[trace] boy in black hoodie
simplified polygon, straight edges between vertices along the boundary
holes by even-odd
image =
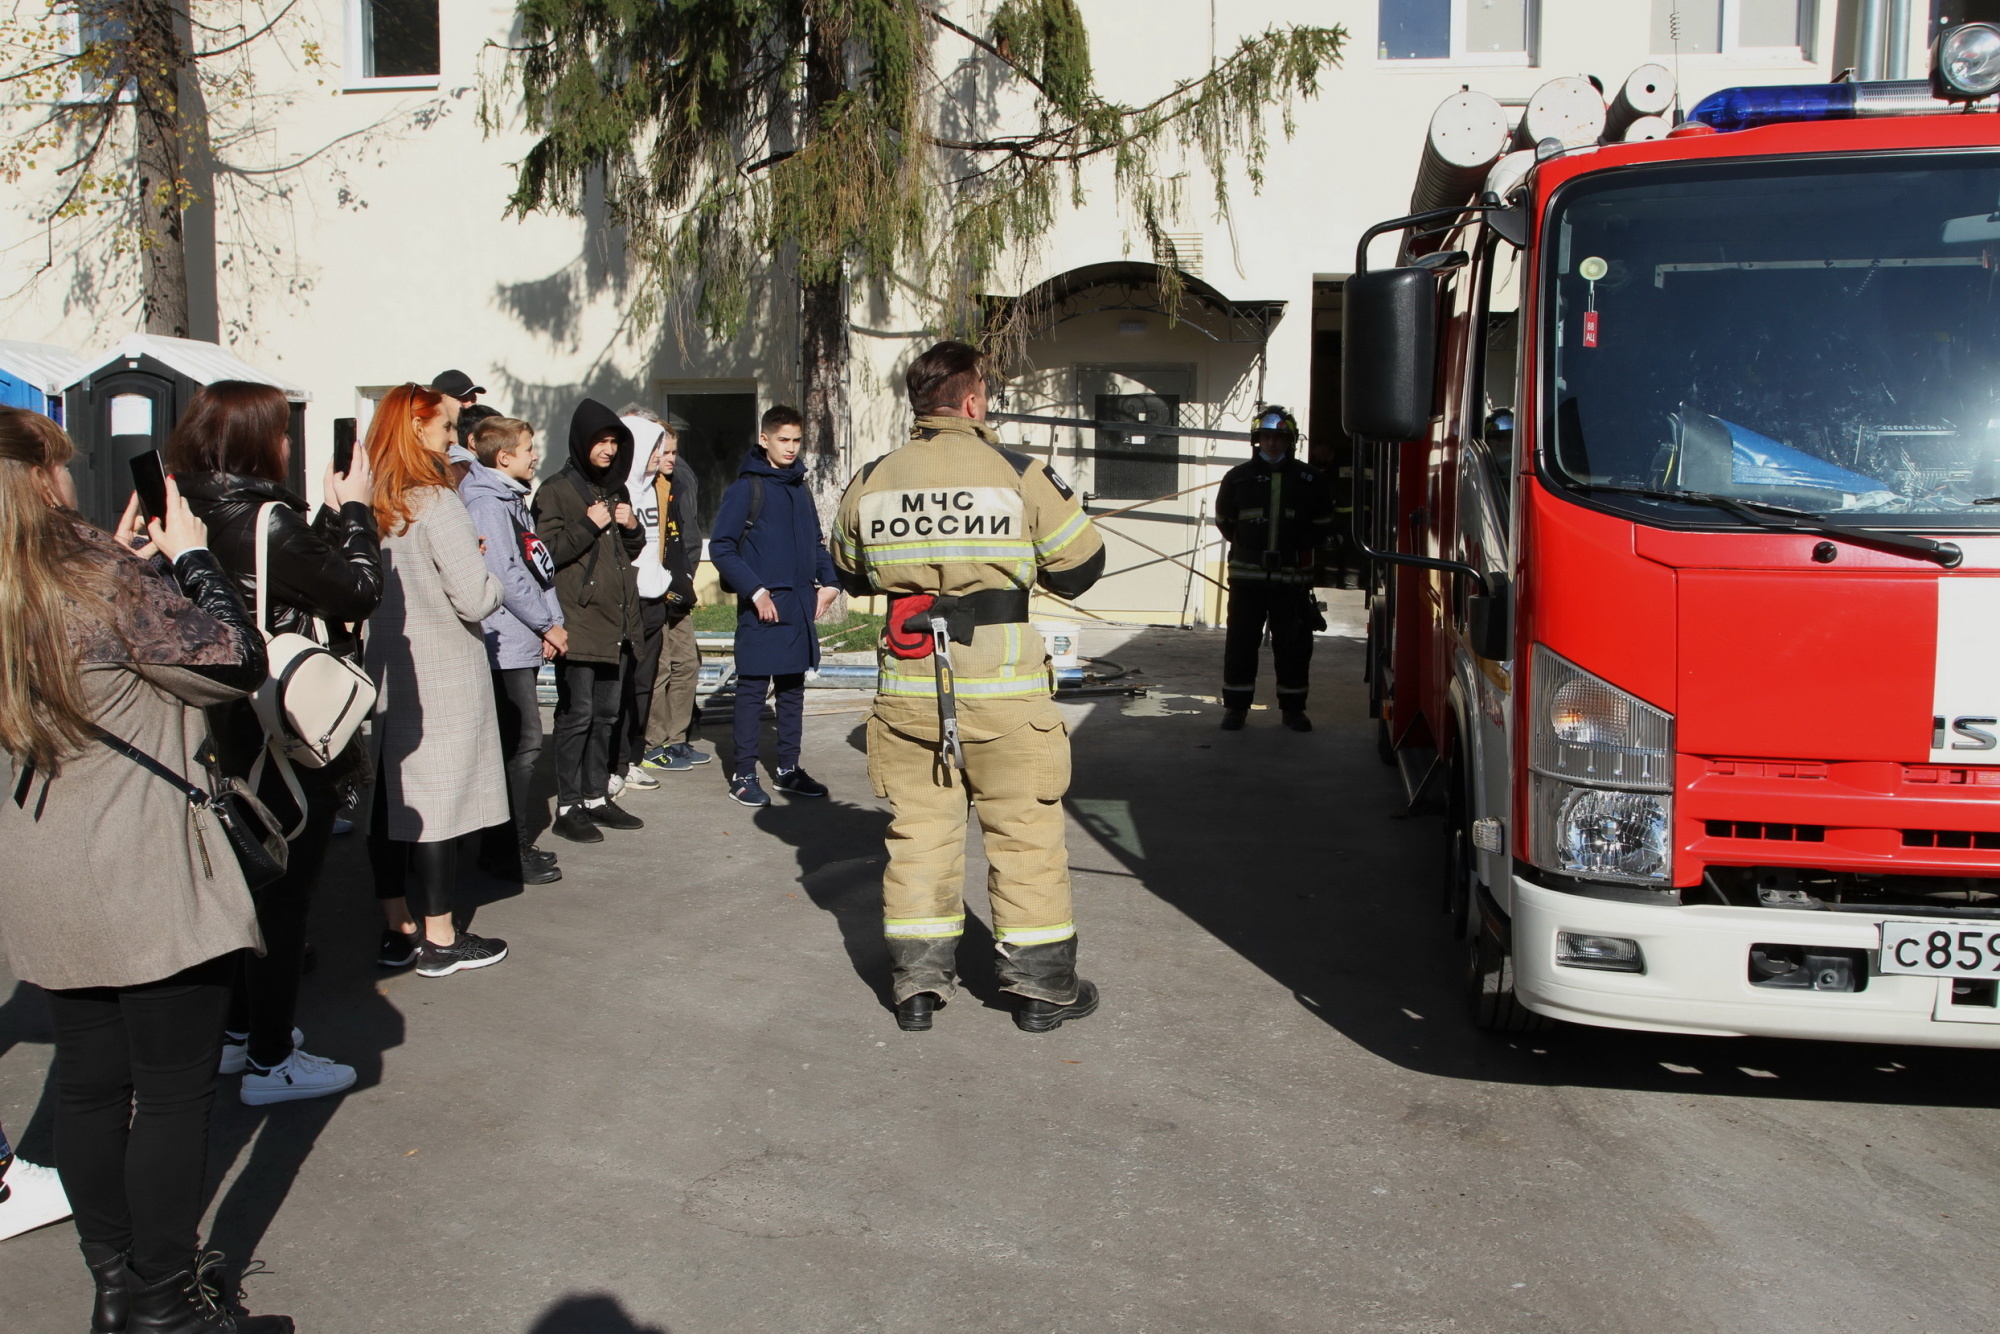
[[[569,463],[539,488],[534,503],[535,528],[556,562],[555,586],[569,638],[566,654],[557,660],[558,700],[555,721],[557,813],[552,832],[576,843],[602,841],[601,826],[635,830],[644,824],[606,796],[623,673],[630,669],[632,647],[643,637],[634,557],[644,549],[644,534],[626,488],[635,444],[631,431],[608,406],[586,399],[574,410],[569,431]]]

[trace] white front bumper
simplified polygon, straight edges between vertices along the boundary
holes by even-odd
[[[1656,1031],[1866,1041],[1965,1047],[2000,1047],[2000,1008],[1950,1005],[1950,979],[1878,974],[1871,970],[1865,989],[1852,993],[1800,991],[1753,986],[1748,977],[1748,950],[1761,943],[1877,950],[1880,920],[1896,916],[1710,906],[1654,906],[1597,899],[1546,889],[1516,877],[1512,937],[1517,995],[1537,1013],[1585,1024]],[[1637,939],[1647,967],[1643,975],[1561,967],[1555,961],[1555,936],[1559,929]]]

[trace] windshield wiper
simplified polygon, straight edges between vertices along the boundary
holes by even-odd
[[[1705,506],[1726,511],[1746,523],[1772,531],[1790,531],[1828,537],[1863,546],[1874,546],[1905,552],[1935,561],[1944,568],[1956,568],[1964,558],[1959,545],[1913,535],[1856,529],[1830,520],[1826,516],[1792,507],[1703,492],[1635,487],[1612,484],[1580,483],[1586,491],[1630,495],[1648,499]]]

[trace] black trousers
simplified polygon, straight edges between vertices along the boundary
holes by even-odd
[[[566,658],[558,659],[557,671],[559,695],[555,716],[555,748],[558,810],[605,797],[617,727],[623,676],[631,669],[629,653],[618,663],[583,662]]]
[[[1260,645],[1267,626],[1271,636],[1279,707],[1285,711],[1304,710],[1307,701],[1315,609],[1309,587],[1263,581],[1232,581],[1227,602],[1227,620],[1223,672],[1223,704],[1227,710],[1248,710],[1255,695]]]
[[[367,848],[375,883],[375,897],[379,900],[406,898],[410,912],[418,918],[446,915],[453,911],[457,873],[457,839],[411,843],[392,840],[386,834],[388,821],[386,783],[378,771]]]
[[[777,737],[777,771],[798,767],[802,740],[805,673],[792,673],[769,676],[738,676],[735,688],[733,720],[733,776],[755,775],[760,752],[761,712],[767,696],[773,696]]]
[[[619,719],[611,768],[621,771],[640,762],[647,750],[646,735],[654,693],[662,658],[667,617],[667,599],[642,599],[640,605],[643,634],[621,683]]]
[[[229,1031],[249,1034],[249,1059],[267,1069],[290,1056],[303,966],[309,912],[325,861],[339,798],[325,770],[293,769],[306,800],[305,827],[290,844],[285,875],[252,896],[257,918],[267,948],[264,957],[243,951],[232,993],[227,1024]],[[273,761],[268,761],[257,794],[288,829],[298,824],[300,814]]]
[[[55,1035],[57,1102],[55,1124],[57,1165],[82,1241],[129,1252],[131,1266],[145,1279],[153,1282],[188,1267],[197,1253],[211,1111],[217,1086],[221,1035],[236,958],[227,954],[157,982],[133,986],[48,991],[48,1003]]]
[[[544,736],[537,690],[538,668],[494,669],[492,675],[513,834],[520,845],[531,843],[539,831],[541,811],[536,809],[532,791],[533,778],[543,748]]]

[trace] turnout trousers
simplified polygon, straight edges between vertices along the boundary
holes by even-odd
[[[1267,624],[1271,636],[1279,709],[1286,711],[1303,711],[1306,705],[1313,645],[1313,590],[1303,585],[1232,577],[1228,596],[1222,696],[1225,710],[1248,711],[1255,694],[1260,647]]]
[[[868,763],[874,791],[892,802],[893,817],[885,838],[890,861],[884,875],[885,932],[893,961],[895,1002],[928,992],[947,1000],[956,995],[956,947],[964,929],[963,879],[968,812],[976,813],[989,865],[988,885],[1002,990],[1063,1005],[1076,1001],[1071,888],[1062,800],[1070,779],[1069,738],[1060,718],[1026,723],[996,738],[964,741],[967,769],[954,770],[937,741],[910,736],[872,715],[867,723]]]

